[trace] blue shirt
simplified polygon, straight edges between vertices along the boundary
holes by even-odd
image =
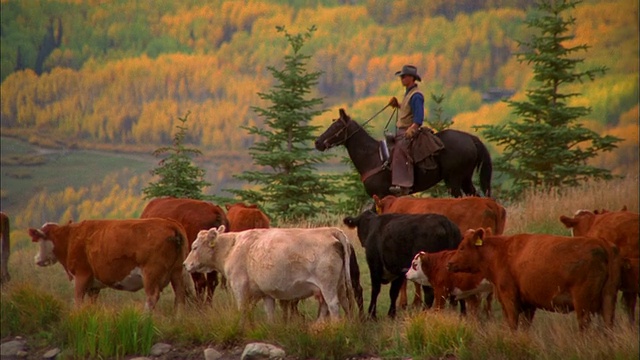
[[[424,96],[420,93],[415,93],[409,101],[413,116],[413,123],[418,124],[416,125],[422,126],[423,121],[424,117]],[[405,94],[409,92],[413,87],[406,89]],[[418,85],[413,85],[416,86]]]

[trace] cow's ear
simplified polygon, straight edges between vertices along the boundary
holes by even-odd
[[[575,218],[571,218],[563,215],[561,215],[559,219],[564,224],[566,228],[572,228],[577,224],[577,220]]]
[[[36,229],[32,228],[29,228],[28,231],[29,235],[32,239],[32,242],[37,242],[45,237],[41,230]]]
[[[220,225],[217,229],[217,231],[220,235],[220,233],[224,233],[226,228],[225,225]]]
[[[622,209],[619,211],[624,211],[622,212],[627,211],[628,211],[627,206],[625,205],[623,205]]]
[[[225,208],[228,210],[230,210],[231,206],[230,204],[225,204]]]
[[[474,245],[477,246],[481,246],[483,245],[484,229],[480,228],[475,231],[474,238],[475,240]]]

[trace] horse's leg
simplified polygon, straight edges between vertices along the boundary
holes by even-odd
[[[474,185],[473,186],[472,178],[470,175],[469,177],[465,177],[462,181],[462,191],[468,196],[477,196],[477,191]]]
[[[461,185],[462,187],[461,180],[463,179],[459,178],[454,179],[448,178],[450,179],[445,179],[446,184],[449,189],[452,196],[457,198],[462,196]]]

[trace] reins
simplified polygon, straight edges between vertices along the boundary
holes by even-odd
[[[359,131],[364,129],[364,126],[374,119],[377,116],[385,110],[387,110],[385,109],[391,105],[389,104],[388,104],[380,110],[363,123],[360,126],[357,130],[352,133],[347,135],[343,141],[345,144],[347,140],[354,135]],[[388,120],[386,125],[385,126],[384,131],[386,131],[392,118],[394,114],[397,114],[397,110],[395,107],[394,109]],[[346,130],[346,123],[344,129]]]

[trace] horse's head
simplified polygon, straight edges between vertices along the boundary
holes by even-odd
[[[324,151],[338,145],[343,145],[349,137],[349,132],[348,128],[352,120],[343,109],[339,109],[340,118],[334,120],[327,130],[316,139],[315,144],[315,148],[320,151]]]

